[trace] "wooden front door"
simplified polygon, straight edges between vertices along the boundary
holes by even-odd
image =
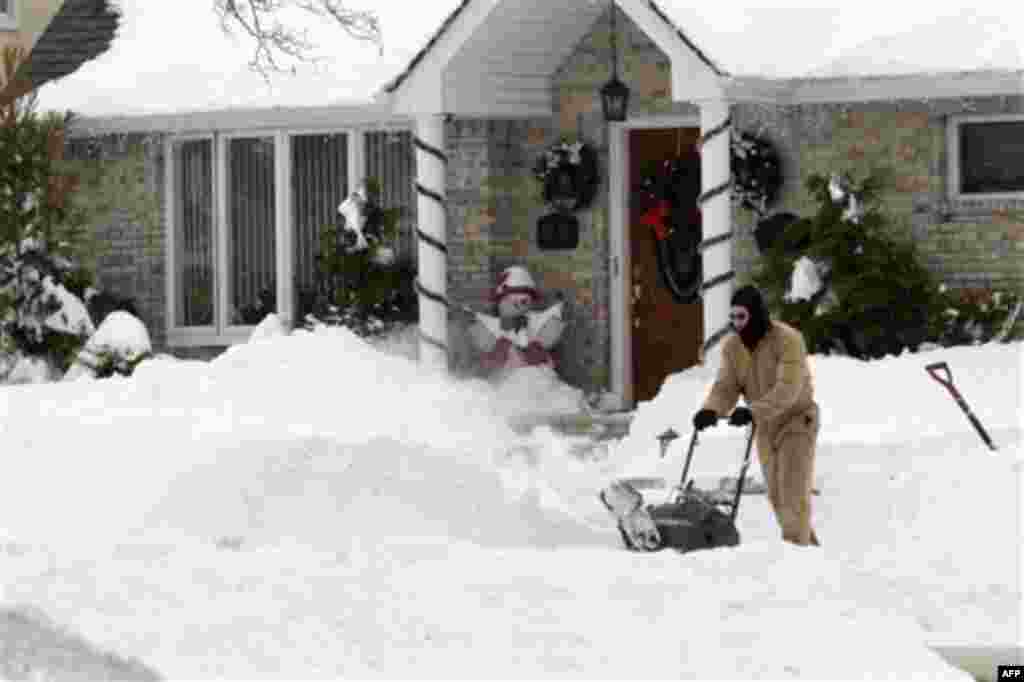
[[[666,377],[697,364],[703,333],[703,315],[701,302],[687,304],[677,303],[659,275],[656,240],[652,227],[642,224],[640,217],[651,206],[639,190],[644,173],[654,172],[659,162],[694,152],[699,136],[699,128],[630,129],[628,141],[629,218],[630,222],[628,243],[631,265],[629,297],[631,301],[629,324],[631,328],[634,401],[648,401],[656,395]]]

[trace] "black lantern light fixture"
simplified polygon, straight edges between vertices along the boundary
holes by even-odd
[[[621,122],[626,120],[630,90],[618,77],[617,65],[618,60],[616,39],[617,35],[616,26],[616,9],[614,0],[610,0],[611,24],[612,77],[600,90],[604,117],[607,122]]]

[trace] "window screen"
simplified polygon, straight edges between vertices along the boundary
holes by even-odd
[[[959,132],[960,164],[960,193],[965,194],[978,194],[1024,192],[1024,121],[993,121],[961,124]]]
[[[173,285],[175,289],[174,324],[183,327],[212,325],[214,321],[214,275],[213,240],[214,236],[213,205],[213,165],[212,142],[208,140],[195,140],[175,143],[173,147],[174,165],[173,187],[174,261]]]

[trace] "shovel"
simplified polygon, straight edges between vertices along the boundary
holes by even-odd
[[[939,362],[926,365],[925,369],[933,378],[947,388],[959,406],[968,418],[981,437],[991,450],[995,451],[996,449],[991,439],[977,418],[973,413],[954,385],[949,365],[944,361]],[[944,380],[938,373],[944,370],[946,377]]]

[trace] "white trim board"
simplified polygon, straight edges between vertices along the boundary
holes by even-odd
[[[611,344],[611,392],[615,394],[623,406],[632,406],[634,402],[632,339],[632,328],[628,323],[631,318],[631,299],[629,292],[631,265],[627,235],[629,211],[629,191],[626,171],[629,167],[628,134],[630,130],[639,129],[687,127],[700,128],[700,117],[691,115],[644,118],[609,124],[609,240],[610,298],[609,313]]]

